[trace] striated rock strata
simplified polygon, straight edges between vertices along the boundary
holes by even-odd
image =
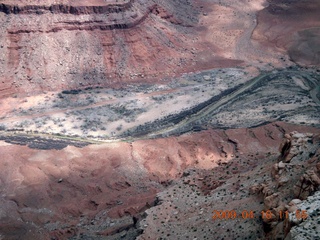
[[[76,14],[76,15],[83,14],[97,14],[118,12],[123,12],[131,8],[135,0],[123,1],[122,3],[118,3],[113,1],[99,1],[73,1],[72,2],[64,1],[58,4],[54,0],[50,5],[50,1],[41,1],[41,3],[35,1],[27,4],[27,6],[20,1],[1,1],[4,2],[0,4],[0,12],[3,12],[7,14],[43,14],[47,11],[51,13]]]
[[[33,92],[38,91],[68,89],[90,86],[114,86],[121,83],[144,81],[148,75],[148,81],[153,81],[159,77],[171,76],[175,74],[198,68],[196,62],[192,63],[198,44],[193,44],[197,37],[197,29],[192,27],[196,26],[199,20],[199,7],[195,6],[189,2],[179,0],[171,1],[156,1],[133,0],[121,3],[109,2],[100,2],[96,4],[85,1],[78,3],[72,3],[65,1],[58,4],[51,2],[36,4],[19,3],[10,1],[0,1],[0,36],[0,54],[6,57],[0,61],[0,68],[7,71],[1,75],[0,89],[10,88],[14,92]],[[216,58],[223,66],[223,57]],[[201,46],[198,51],[203,51]]]

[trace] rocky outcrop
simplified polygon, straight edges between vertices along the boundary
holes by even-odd
[[[82,6],[78,4],[76,5],[57,4],[49,5],[23,5],[19,4],[15,5],[6,3],[0,3],[0,12],[3,12],[7,14],[43,14],[47,12],[55,14],[72,14],[76,15],[85,14],[98,14],[119,13],[124,12],[132,7],[135,0],[130,0],[123,3],[107,3],[103,5],[88,5],[84,5]]]
[[[55,5],[48,7],[43,7],[53,14],[70,13],[79,15],[82,14],[93,15],[100,14],[100,20],[95,20],[83,21],[75,20],[69,21],[67,20],[56,23],[51,26],[47,26],[46,29],[40,27],[32,28],[17,29],[13,30],[8,30],[8,34],[35,33],[46,33],[62,31],[63,30],[74,31],[78,30],[83,31],[106,30],[123,29],[127,29],[132,28],[138,25],[147,18],[153,9],[157,7],[155,4],[151,4],[141,5],[137,8],[130,4],[116,10],[109,6],[101,7],[97,7],[97,9],[93,6],[84,7],[80,6],[71,6]],[[41,6],[29,6],[32,10],[37,11],[41,11]],[[112,19],[108,18],[109,13],[113,15]],[[101,17],[101,13],[105,15],[105,17]],[[34,14],[34,12],[30,12],[30,14]]]
[[[314,195],[310,196],[304,201],[296,201],[292,204],[295,206],[295,209],[303,209],[305,217],[297,215],[295,211],[290,212],[290,218],[287,219],[285,224],[286,228],[287,235],[285,239],[286,240],[312,239],[319,239],[320,225],[319,223],[320,219],[320,191],[316,191]]]
[[[264,197],[264,211],[269,211],[269,217],[263,218],[267,234],[273,239],[281,238],[292,239],[300,239],[296,230],[290,230],[293,226],[306,220],[314,223],[303,223],[304,229],[307,225],[312,236],[313,228],[312,226],[317,224],[315,219],[310,220],[309,212],[315,212],[312,210],[305,211],[307,208],[302,204],[302,200],[307,199],[311,195],[315,194],[313,198],[319,200],[318,194],[314,192],[319,191],[320,181],[320,146],[319,135],[308,133],[299,133],[295,131],[284,135],[284,139],[281,144],[279,149],[280,155],[278,159],[279,162],[275,163],[271,169],[271,175],[273,179],[267,182],[252,186],[250,189],[251,193],[262,193]],[[299,227],[294,228],[299,230]],[[307,239],[313,239],[312,237]]]
[[[307,142],[312,140],[313,134],[308,134],[306,135],[300,134],[296,132],[293,132],[289,134],[286,134],[284,139],[279,148],[279,150],[281,154],[279,158],[279,160],[285,162],[283,163],[287,163],[289,162],[296,156],[303,151],[306,146]]]

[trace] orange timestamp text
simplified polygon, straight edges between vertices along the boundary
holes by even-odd
[[[243,210],[240,212],[235,211],[237,210],[216,210],[212,211],[212,218],[213,220],[220,219],[225,219],[223,220],[230,219],[253,219],[253,218],[261,216],[262,219],[266,219],[268,220],[274,218],[276,218],[280,220],[289,218],[289,212],[287,211],[280,211],[276,214],[279,216],[276,216],[271,210],[263,211],[259,212],[259,214],[255,212],[252,210]],[[298,220],[302,219],[305,220],[308,216],[307,211],[305,210],[296,210],[295,215]]]

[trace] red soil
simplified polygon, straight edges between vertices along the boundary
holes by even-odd
[[[87,146],[81,149],[74,147],[68,147],[62,150],[40,150],[30,149],[26,147],[2,143],[0,145],[1,156],[0,163],[2,171],[0,175],[1,189],[1,206],[0,233],[7,239],[44,239],[55,236],[61,239],[83,233],[90,233],[112,234],[113,229],[93,224],[91,229],[90,221],[99,217],[104,221],[129,216],[138,216],[140,212],[153,205],[156,193],[164,189],[167,183],[180,176],[185,169],[191,167],[213,170],[223,162],[229,162],[237,155],[247,156],[258,153],[262,155],[268,152],[277,153],[284,133],[294,131],[320,133],[319,129],[292,125],[281,123],[276,123],[254,129],[216,130],[210,130],[199,133],[155,140],[143,140],[131,143],[117,143]],[[115,225],[115,229],[120,229],[123,225]]]

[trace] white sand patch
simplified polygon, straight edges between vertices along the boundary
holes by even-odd
[[[0,141],[0,147],[4,146],[8,146],[12,144],[7,143],[4,141]]]
[[[297,86],[298,86],[304,90],[308,91],[310,90],[309,86],[306,86],[303,80],[304,79],[302,79],[298,77],[293,76],[292,78]]]

